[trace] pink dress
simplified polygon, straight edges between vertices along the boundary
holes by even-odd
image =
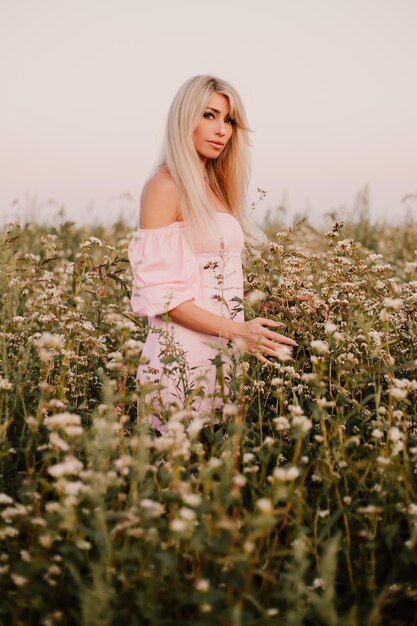
[[[244,234],[238,221],[230,214],[217,212],[216,217],[221,235],[219,244],[209,247],[203,240],[193,248],[189,245],[183,222],[175,222],[169,226],[155,229],[138,229],[129,244],[128,253],[133,274],[132,307],[135,314],[148,317],[150,329],[142,353],[148,362],[139,364],[137,378],[142,386],[149,382],[161,382],[159,391],[151,385],[150,398],[154,414],[150,420],[151,426],[162,431],[161,413],[171,404],[196,410],[201,416],[208,415],[214,407],[220,409],[228,391],[227,381],[230,359],[224,352],[227,339],[194,331],[169,320],[158,317],[183,302],[191,300],[197,305],[222,317],[243,321],[244,315],[242,310],[243,280],[241,256],[244,240]]]

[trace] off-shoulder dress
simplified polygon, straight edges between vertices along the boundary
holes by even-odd
[[[219,393],[222,372],[225,378],[223,392],[227,390],[227,370],[231,363],[224,350],[227,340],[218,336],[213,336],[191,330],[170,320],[162,314],[186,301],[192,301],[197,305],[220,316],[238,321],[244,320],[241,303],[243,296],[243,279],[241,255],[244,242],[244,234],[238,220],[229,213],[216,212],[216,218],[221,236],[216,244],[209,245],[203,240],[191,247],[186,234],[186,227],[183,221],[177,221],[168,226],[154,229],[137,229],[129,244],[128,253],[133,275],[133,285],[131,301],[132,309],[136,315],[148,317],[149,329],[137,375],[140,386],[150,382],[160,382],[162,387],[158,392],[152,391],[152,403],[155,414],[148,420],[155,429],[163,431],[160,413],[172,403],[184,408],[186,397],[186,405],[204,415],[209,413],[213,407],[220,409],[224,400]]]

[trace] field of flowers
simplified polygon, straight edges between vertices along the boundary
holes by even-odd
[[[270,245],[261,254],[248,250],[245,261],[247,319],[261,314],[286,323],[282,331],[299,342],[291,361],[284,357],[268,367],[230,345],[230,355],[241,363],[241,376],[232,376],[223,424],[205,425],[192,409],[166,410],[166,434],[157,437],[142,420],[149,409],[143,389],[136,389],[135,376],[147,325],[130,313],[130,269],[126,258],[130,229],[121,222],[110,229],[87,229],[67,221],[57,228],[12,224],[0,232],[0,545],[0,624],[18,626],[157,626],[186,625],[255,626],[410,626],[417,623],[417,225],[390,227],[362,219],[353,224],[335,223],[327,234],[314,231],[305,221],[287,230],[269,223]],[[328,321],[323,314],[322,300],[331,307]]]

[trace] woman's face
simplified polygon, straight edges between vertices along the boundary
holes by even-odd
[[[201,118],[193,133],[193,139],[196,150],[205,166],[207,159],[215,159],[221,154],[228,142],[233,132],[234,121],[229,117],[229,100],[225,95],[214,92],[207,101]]]

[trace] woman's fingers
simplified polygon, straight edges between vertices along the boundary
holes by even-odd
[[[282,322],[280,322],[266,318],[263,318],[259,317],[261,318],[256,318],[256,322],[257,321],[263,326],[267,326],[276,327],[282,326],[286,325]]]
[[[292,345],[290,345],[269,340],[264,337],[260,337],[258,341],[252,341],[247,344],[247,350],[256,356],[263,353],[269,356],[275,357],[280,357],[285,355],[286,359],[291,359],[292,349]]]
[[[283,357],[283,352],[286,351],[285,360],[291,360],[291,348],[298,345],[294,340],[279,333],[275,332],[272,328],[279,328],[285,324],[265,318],[259,317],[254,320],[244,323],[248,332],[244,335],[247,350],[256,356],[261,363],[270,364],[272,362],[262,355],[266,355],[276,358]]]
[[[271,365],[271,361],[270,361],[264,357],[261,353],[257,352],[253,354],[259,361],[266,364]]]
[[[263,330],[265,336],[270,339],[274,340],[280,343],[283,343],[289,345],[298,345],[295,341],[285,336],[268,329]],[[278,322],[265,318],[257,318],[262,327],[263,326],[277,327],[285,325],[281,322]]]
[[[276,332],[267,330],[264,335],[265,337],[278,343],[297,346],[298,344],[294,340],[287,337]]]
[[[281,342],[281,343],[268,339],[264,339],[262,345],[266,348],[268,348],[275,351],[285,347],[285,349],[292,349],[292,345],[285,344]]]
[[[282,345],[275,349],[271,349],[267,348],[264,351],[264,353],[275,358],[277,358],[282,359],[286,361],[289,360],[293,360],[291,350],[288,346],[284,346]]]
[[[263,352],[267,348],[275,351],[283,347],[292,349],[293,344],[287,344],[282,341],[278,341],[270,339],[262,335],[258,335],[257,339],[254,339],[247,344],[252,347],[253,350],[257,350],[261,349]]]

